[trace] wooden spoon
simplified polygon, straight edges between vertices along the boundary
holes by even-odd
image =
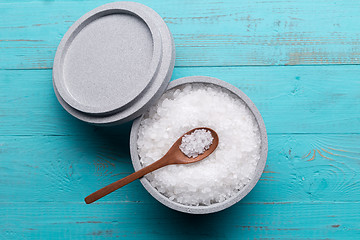
[[[115,182],[91,194],[85,198],[85,203],[89,204],[124,186],[133,181],[153,171],[168,165],[175,164],[187,164],[196,162],[201,160],[205,158],[211,154],[216,148],[218,144],[219,140],[217,133],[213,130],[209,128],[201,127],[203,128],[196,128],[186,133],[176,141],[167,153],[159,160],[146,167],[139,170],[126,177]],[[210,131],[213,138],[213,141],[209,148],[203,153],[194,158],[187,157],[180,149],[179,147],[181,144],[183,136],[191,133],[199,129],[204,129]]]

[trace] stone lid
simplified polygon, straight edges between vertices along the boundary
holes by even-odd
[[[56,96],[63,107],[71,114],[77,118],[90,123],[99,124],[117,124],[129,121],[139,116],[161,96],[169,83],[174,66],[175,52],[173,40],[170,32],[162,18],[152,9],[139,3],[129,2],[116,2],[103,5],[87,13],[71,26],[59,44],[54,61],[53,70],[53,83]]]

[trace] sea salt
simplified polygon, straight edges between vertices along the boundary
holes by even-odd
[[[191,133],[192,134],[186,134],[183,138],[182,136],[182,141],[179,147],[182,152],[187,156],[190,157],[195,158],[199,155],[203,154],[206,150],[208,150],[213,141],[213,138],[210,131],[205,129],[198,129]]]
[[[192,83],[167,91],[143,118],[139,128],[137,145],[141,164],[147,166],[161,158],[169,149],[176,140],[191,129],[201,127],[208,127],[216,131],[219,137],[219,144],[215,151],[204,160],[191,164],[171,165],[157,170],[145,176],[154,188],[169,199],[184,205],[208,205],[224,201],[233,196],[247,185],[253,176],[260,157],[260,148],[261,142],[260,138],[259,127],[251,111],[241,100],[226,89],[209,84],[198,84]]]

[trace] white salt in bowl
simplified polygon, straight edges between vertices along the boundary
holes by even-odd
[[[258,110],[252,101],[240,90],[236,87],[228,83],[215,78],[202,76],[193,76],[189,77],[181,78],[170,83],[167,90],[174,89],[186,84],[202,83],[211,86],[221,87],[227,90],[235,96],[237,96],[248,108],[253,115],[256,123],[258,124],[260,135],[260,158],[257,163],[256,168],[248,183],[232,196],[221,202],[213,203],[209,205],[203,205],[195,206],[182,204],[169,199],[168,197],[159,192],[156,188],[152,186],[148,179],[144,177],[140,179],[141,183],[150,194],[161,203],[170,208],[181,212],[195,214],[205,214],[217,212],[225,209],[233,205],[238,202],[248,194],[254,187],[260,178],[265,166],[267,157],[268,145],[266,129],[262,118]],[[145,114],[135,120],[132,126],[130,138],[130,149],[132,161],[135,170],[138,171],[143,167],[140,161],[137,142],[141,122]]]

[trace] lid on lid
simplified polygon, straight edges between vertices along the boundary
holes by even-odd
[[[162,18],[150,8],[138,3],[130,2],[116,2],[101,6],[87,13],[71,26],[60,43],[56,53],[53,69],[53,79],[54,89],[60,103],[70,114],[84,121],[97,124],[111,124],[120,123],[134,119],[140,115],[160,97],[165,90],[170,79],[174,65],[175,53],[173,40],[171,34]]]

